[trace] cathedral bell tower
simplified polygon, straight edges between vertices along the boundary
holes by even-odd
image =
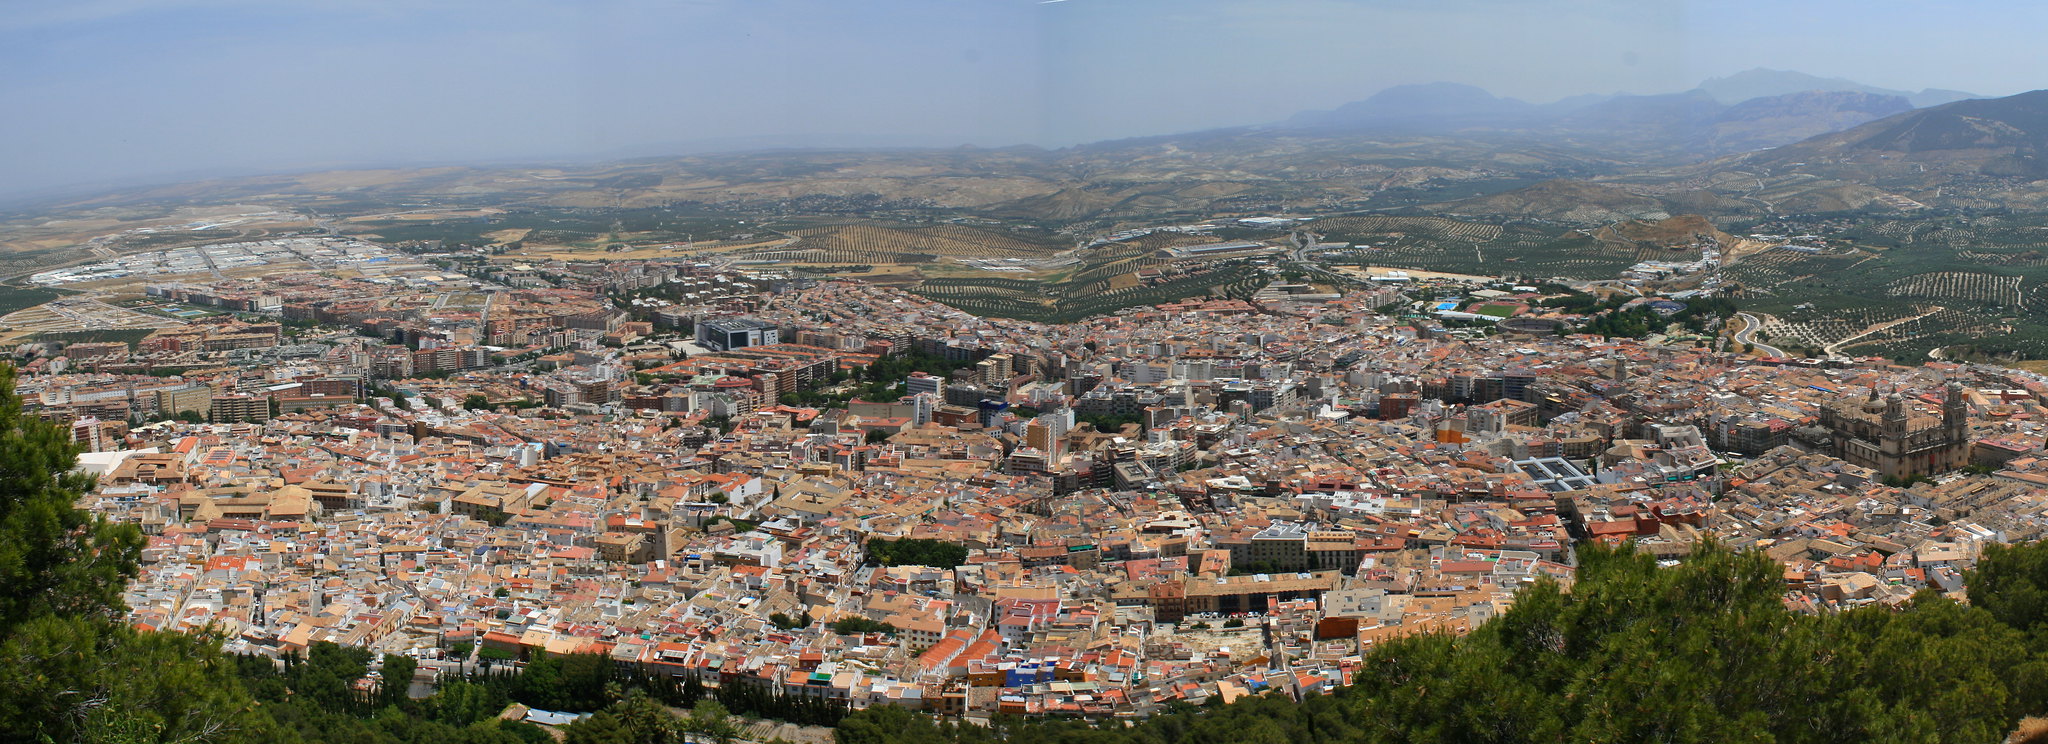
[[[1960,432],[1967,424],[1967,401],[1963,387],[1959,382],[1951,381],[1945,385],[1945,393],[1943,405],[1944,426],[1952,431]]]
[[[1963,453],[1965,459],[1968,455],[1968,404],[1964,389],[1960,382],[1950,381],[1945,386],[1942,408],[1944,435],[1947,444]],[[1960,466],[1962,458],[1958,458],[1954,466]]]
[[[1905,461],[1908,445],[1910,416],[1905,397],[1895,391],[1883,398],[1883,410],[1879,422],[1877,443],[1882,460],[1878,469],[1889,473],[1898,466],[1890,464]]]
[[[1884,398],[1884,410],[1881,420],[1882,429],[1886,436],[1906,434],[1909,423],[1909,411],[1905,397],[1900,393],[1894,392]]]

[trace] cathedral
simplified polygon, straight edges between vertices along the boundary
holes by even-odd
[[[1833,454],[1851,463],[1875,469],[1885,476],[1895,478],[1934,474],[1960,468],[1969,463],[1970,448],[1967,404],[1961,383],[1946,383],[1939,418],[1914,411],[1905,396],[1897,391],[1881,398],[1875,389],[1861,405],[1850,402],[1823,408],[1820,424],[1832,434]]]

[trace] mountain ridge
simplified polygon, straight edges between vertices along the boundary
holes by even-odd
[[[1436,208],[1447,204],[1545,220],[1645,216],[1661,210],[1647,203],[1599,204],[1577,211],[1557,199],[1577,198],[1572,190],[1548,186],[1494,202],[1472,201],[1558,180],[1597,183],[1661,201],[1664,212],[1720,215],[1777,211],[1830,211],[1895,205],[2048,208],[2048,189],[2035,184],[2048,175],[2048,93],[1961,101],[1917,110],[1899,96],[1853,91],[1804,91],[1724,106],[1704,92],[1580,98],[1565,106],[1501,99],[1473,86],[1408,85],[1346,110],[1347,116],[1391,124],[1378,128],[1267,125],[1101,141],[1051,150],[1032,147],[869,150],[793,149],[664,157],[585,165],[520,165],[278,174],[116,191],[46,204],[50,208],[86,209],[154,202],[285,200],[325,212],[322,202],[426,200],[578,208],[639,208],[678,205],[729,211],[979,210],[1048,224],[1097,226],[1222,215]],[[1438,129],[1425,124],[1432,117],[1461,124]]]
[[[1817,134],[1839,130],[1919,107],[1915,100],[1949,103],[1952,91],[1894,91],[1844,80],[1760,68],[1728,77],[1710,79],[1694,89],[1674,93],[1576,96],[1544,105],[1496,95],[1476,86],[1450,82],[1398,85],[1333,109],[1302,111],[1270,126],[1280,129],[1330,133],[1475,132],[1519,133],[1564,138],[1596,138],[1604,145],[1662,157],[1705,157],[1791,144]],[[1738,91],[1753,91],[1760,94],[1735,96]]]
[[[1868,85],[1844,78],[1826,78],[1796,71],[1780,70],[1759,67],[1703,81],[1696,89],[1705,91],[1723,103],[1733,105],[1752,98],[1768,97],[1807,91],[1854,92],[1905,98],[1917,109],[1984,96],[1955,90],[1927,88],[1917,92],[1889,89]]]

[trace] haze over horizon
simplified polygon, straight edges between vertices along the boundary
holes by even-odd
[[[283,170],[519,160],[587,160],[671,154],[720,142],[735,146],[1048,146],[1275,121],[1305,109],[1331,108],[1395,85],[1449,80],[1538,103],[1589,93],[1666,93],[1759,66],[1897,89],[1949,88],[2002,96],[2034,88],[2030,30],[2048,23],[2048,8],[2004,1],[1972,7],[1999,24],[1963,25],[1943,6],[1902,1],[1802,3],[1570,0],[1357,1],[1067,0],[817,2],[427,1],[87,0],[0,12],[0,89],[14,114],[0,119],[0,195]]]

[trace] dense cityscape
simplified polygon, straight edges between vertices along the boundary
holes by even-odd
[[[76,0],[0,7],[0,448],[0,744],[2048,744],[2048,102],[2038,50],[2048,4],[1272,0],[255,2],[251,0]]]
[[[140,576],[127,591],[128,619],[142,629],[219,633],[229,654],[296,659],[324,641],[417,660],[418,689],[483,668],[515,669],[544,655],[597,654],[643,675],[819,699],[846,710],[888,705],[974,721],[1004,714],[1116,719],[1275,691],[1300,699],[1344,687],[1374,647],[1409,634],[1464,633],[1513,607],[1518,591],[1541,580],[1572,586],[1576,545],[1604,542],[1675,561],[1704,541],[1762,551],[1783,565],[1785,602],[1805,613],[1906,603],[1924,589],[1956,597],[1984,546],[2041,537],[2048,487],[2048,379],[1992,365],[1782,358],[1563,332],[1472,334],[1402,309],[1406,298],[1476,291],[1541,308],[1535,288],[1445,279],[1241,300],[1191,300],[1059,325],[979,318],[896,289],[670,261],[553,264],[480,279],[425,266],[342,282],[311,275],[150,285],[151,299],[225,312],[123,341],[26,344],[17,388],[33,412],[67,424],[98,484],[89,508],[147,534]]]

